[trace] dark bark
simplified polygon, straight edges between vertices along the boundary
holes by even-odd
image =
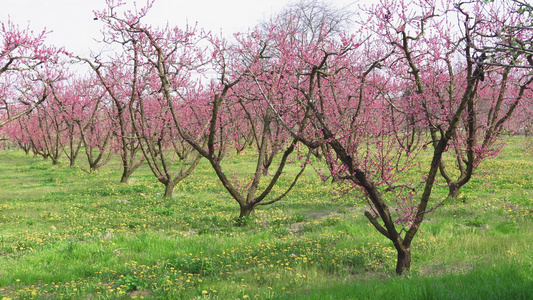
[[[76,165],[76,158],[74,157],[69,157],[69,166],[71,167],[75,167]]]
[[[174,190],[176,184],[174,182],[170,181],[165,184],[165,190],[164,197],[167,198],[172,198],[173,194],[173,190]]]
[[[321,65],[315,66],[309,76],[309,91],[299,88],[305,98],[317,121],[316,128],[320,130],[323,138],[335,153],[338,160],[345,166],[348,173],[346,177],[364,190],[378,216],[366,211],[365,215],[376,230],[393,242],[398,255],[396,271],[398,275],[410,269],[411,258],[410,245],[424,219],[437,173],[442,160],[442,155],[446,150],[450,140],[454,134],[463,114],[473,99],[479,78],[471,76],[472,72],[472,63],[468,62],[468,83],[460,103],[449,122],[449,127],[445,132],[441,132],[440,138],[434,138],[434,148],[433,157],[424,184],[423,193],[420,198],[413,223],[402,239],[401,232],[397,230],[389,208],[378,187],[355,161],[352,156],[336,138],[324,116],[315,103],[314,86],[315,82],[320,89],[320,83],[319,70],[325,66],[328,54],[325,54]],[[404,43],[402,47],[408,61],[417,86],[417,94],[424,94],[424,89],[419,75],[419,71],[414,64],[407,42],[408,37],[406,33],[402,31]]]
[[[120,184],[121,183],[127,184],[129,182],[129,178],[133,172],[134,170],[129,169],[125,167],[123,169],[122,175],[120,180]]]
[[[19,143],[20,148],[24,151],[26,155],[29,155],[31,149],[31,145],[28,143]]]
[[[460,189],[462,185],[460,185],[457,183],[451,183],[450,185],[449,183],[449,188],[448,197],[451,198],[457,198],[458,194],[459,196]]]
[[[477,120],[474,101],[475,91],[468,102],[467,108],[466,125],[467,135],[466,151],[462,151],[460,146],[454,145],[455,149],[457,170],[459,171],[459,176],[454,179],[450,173],[446,170],[446,165],[442,161],[439,169],[440,173],[446,181],[449,187],[449,191],[448,196],[453,198],[457,197],[462,187],[468,183],[476,169],[477,165],[483,159],[485,154],[476,154],[475,149],[477,145],[476,140],[483,139],[480,149],[489,149],[502,133],[504,129],[503,125],[511,118],[515,109],[522,100],[528,85],[533,82],[533,77],[521,85],[518,94],[508,106],[504,107],[505,92],[509,83],[508,79],[511,68],[509,67],[504,70],[501,81],[499,95],[495,102],[494,106],[490,109],[488,118],[483,126],[487,128],[483,133],[477,133]],[[476,72],[478,77],[472,76],[473,80],[477,80],[474,87],[475,90],[480,79],[480,72]],[[436,133],[432,131],[432,135],[436,140]],[[452,139],[456,138],[455,134]]]
[[[65,154],[67,157],[69,161],[69,166],[73,168],[76,164],[76,160],[77,158],[82,145],[82,141],[76,141],[74,133],[71,127],[69,125],[68,144],[68,152],[67,149],[64,149]]]
[[[238,220],[243,220],[243,218],[249,217],[254,211],[254,205],[247,204],[249,205],[241,205],[240,208],[240,214]]]
[[[144,158],[141,158],[136,162],[137,155],[136,154],[139,149],[139,146],[135,139],[131,138],[132,133],[128,129],[128,125],[130,121],[125,114],[126,104],[122,103],[120,99],[111,87],[113,83],[107,82],[100,70],[102,64],[95,65],[91,60],[77,57],[82,61],[87,62],[95,72],[100,82],[104,87],[111,98],[115,107],[117,115],[115,116],[109,115],[110,119],[118,120],[118,129],[114,134],[117,136],[121,143],[121,147],[120,152],[123,171],[120,182],[123,183],[128,183],[129,178],[138,167],[144,162]],[[129,101],[133,101],[133,98],[130,98]],[[135,95],[132,92],[132,97]]]
[[[410,248],[406,248],[402,249],[397,249],[397,257],[396,274],[398,275],[402,275],[404,271],[408,271],[410,270],[411,260],[411,253]]]

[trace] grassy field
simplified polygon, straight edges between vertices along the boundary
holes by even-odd
[[[172,199],[162,199],[163,188],[144,167],[134,174],[132,183],[125,185],[118,183],[120,166],[111,164],[98,173],[88,174],[67,164],[52,166],[51,162],[12,151],[0,151],[0,299],[326,299],[533,299],[533,158],[524,152],[521,138],[510,138],[509,145],[498,158],[491,160],[463,190],[458,199],[446,203],[428,217],[414,243],[412,271],[401,277],[394,276],[395,252],[390,242],[374,230],[363,215],[364,201],[355,197],[336,198],[329,183],[322,183],[310,169],[287,198],[271,206],[261,207],[241,226],[235,226],[239,208],[218,182],[206,162],[202,162],[195,173],[177,186]],[[251,157],[243,156],[234,158],[234,169],[245,169]],[[435,200],[444,196],[447,191],[443,188],[435,191]]]

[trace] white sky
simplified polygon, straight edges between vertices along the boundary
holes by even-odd
[[[106,9],[105,0],[1,0],[0,20],[5,21],[9,18],[16,24],[25,27],[29,24],[34,31],[40,31],[44,28],[51,32],[47,39],[47,43],[59,46],[64,46],[67,50],[79,55],[88,55],[90,49],[97,51],[100,47],[93,41],[100,37],[101,22],[93,20],[94,16],[93,11]],[[228,36],[235,32],[244,31],[256,25],[258,21],[266,19],[294,1],[288,0],[156,0],[154,6],[144,21],[156,25],[163,25],[168,22],[171,26],[181,26],[198,22],[198,27],[207,29]],[[357,0],[329,0],[339,7],[343,7]],[[138,6],[144,6],[146,0],[137,0]]]

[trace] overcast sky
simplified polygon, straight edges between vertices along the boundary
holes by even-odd
[[[84,55],[88,54],[90,49],[96,50],[100,47],[93,40],[100,37],[101,22],[93,20],[94,16],[93,11],[105,9],[105,0],[1,0],[0,21],[6,21],[9,17],[14,23],[25,27],[29,24],[33,30],[39,31],[46,27],[51,32],[47,40],[50,45],[63,46],[69,51]],[[294,2],[290,0],[156,0],[153,8],[148,15],[144,22],[156,25],[163,25],[167,23],[174,26],[181,26],[198,22],[199,27],[207,29],[217,33],[221,31],[225,35],[230,35],[235,32],[244,31],[254,26],[259,20],[263,20],[278,12],[287,5]],[[356,0],[330,0],[341,8]],[[146,0],[137,0],[138,5],[142,7]]]

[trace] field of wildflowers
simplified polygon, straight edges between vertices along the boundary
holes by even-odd
[[[365,202],[356,195],[336,196],[330,182],[323,182],[309,169],[287,198],[271,206],[259,207],[253,216],[237,226],[238,206],[223,189],[206,163],[202,162],[195,173],[177,186],[172,199],[162,199],[162,186],[155,181],[147,168],[138,170],[130,184],[119,184],[119,165],[111,165],[99,172],[89,174],[65,164],[54,167],[50,162],[8,150],[0,152],[0,299],[383,299],[389,297],[400,299],[527,299],[533,295],[533,158],[524,151],[521,138],[509,138],[509,144],[499,157],[488,162],[455,200],[450,200],[430,215],[414,245],[412,271],[401,277],[394,276],[395,250],[364,218]],[[246,168],[247,156],[235,156],[235,168]],[[443,187],[433,197],[444,197],[448,191]]]

